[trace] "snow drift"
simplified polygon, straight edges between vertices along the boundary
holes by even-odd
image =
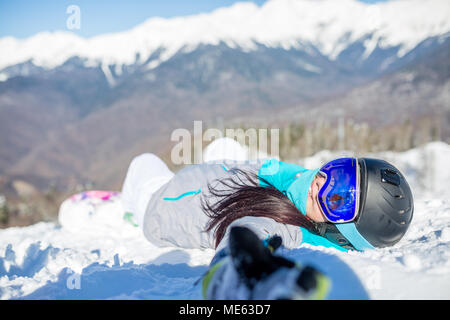
[[[118,195],[117,199],[99,208],[93,219],[86,216],[70,227],[52,223],[42,223],[22,228],[11,228],[0,231],[0,299],[201,299],[201,287],[195,282],[202,276],[214,254],[213,250],[169,248],[159,248],[146,241],[141,231],[122,219],[123,214]],[[450,299],[450,202],[447,188],[450,175],[449,169],[445,165],[450,157],[450,145],[440,142],[435,142],[413,150],[401,153],[388,152],[370,155],[392,161],[407,177],[415,195],[415,210],[412,225],[403,239],[394,247],[363,252],[344,253],[332,248],[314,247],[306,244],[295,250],[279,252],[302,263],[311,263],[334,279],[331,299],[352,299],[360,288],[348,285],[348,280],[356,274],[372,299]],[[349,153],[335,153],[323,151],[311,157],[297,161],[309,168],[316,167],[328,159]],[[236,155],[237,145],[229,143],[234,157],[247,158],[245,147],[240,150],[244,153]]]

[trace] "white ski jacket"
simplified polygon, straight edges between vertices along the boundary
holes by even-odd
[[[190,165],[179,171],[173,178],[154,193],[148,203],[144,218],[143,230],[146,237],[150,242],[159,246],[173,246],[185,248],[215,248],[214,230],[209,232],[205,231],[209,219],[201,208],[201,196],[209,196],[207,185],[218,179],[222,179],[233,174],[230,169],[234,167],[244,170],[250,170],[257,174],[264,162],[268,160],[242,162],[228,161]],[[298,248],[302,241],[301,228],[291,225],[281,224],[270,218],[249,216],[235,220],[228,229],[217,250],[225,248],[228,237],[228,233],[232,226],[244,226],[251,229],[263,240],[276,234],[282,237],[284,247],[289,248]]]

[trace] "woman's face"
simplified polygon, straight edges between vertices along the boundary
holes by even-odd
[[[308,192],[306,216],[312,220],[316,222],[325,222],[325,219],[319,207],[319,204],[317,199],[317,195],[320,189],[327,180],[319,174],[317,174],[314,179]]]

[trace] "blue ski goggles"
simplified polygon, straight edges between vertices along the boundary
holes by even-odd
[[[319,173],[327,180],[319,191],[317,196],[320,209],[327,220],[332,223],[343,223],[353,221],[357,216],[359,211],[360,183],[360,172],[358,162],[356,158],[341,158],[329,162],[320,168]]]

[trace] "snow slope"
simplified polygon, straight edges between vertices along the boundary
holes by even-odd
[[[218,45],[221,41],[232,47],[240,47],[246,50],[256,49],[258,44],[274,47],[308,49],[311,45],[333,60],[349,45],[364,38],[365,54],[367,58],[377,45],[382,48],[399,47],[398,55],[402,56],[422,41],[430,37],[445,35],[450,31],[450,2],[446,0],[398,0],[373,4],[363,3],[357,0],[270,0],[260,7],[250,2],[237,3],[231,6],[218,9],[210,13],[166,19],[154,17],[128,31],[102,35],[86,39],[69,32],[43,32],[26,39],[7,37],[0,39],[0,70],[30,60],[37,66],[51,68],[61,65],[70,58],[76,56],[86,59],[86,65],[116,65],[116,72],[120,73],[122,65],[128,65],[145,62],[154,53],[161,49],[162,54],[149,62],[149,68],[154,68],[171,57],[180,50],[191,51],[201,44]],[[3,78],[8,76],[3,72]]]
[[[101,207],[96,219],[89,221],[90,229],[77,226],[72,228],[62,227],[54,223],[41,223],[23,228],[11,228],[0,231],[0,299],[201,299],[200,286],[196,282],[206,270],[214,251],[197,249],[159,248],[146,241],[141,231],[122,221],[122,209],[120,203],[116,201]],[[353,272],[359,276],[363,285],[372,299],[450,299],[450,193],[447,189],[450,172],[446,165],[450,156],[450,147],[447,143],[436,142],[402,153],[387,153],[372,155],[383,157],[395,163],[409,178],[415,197],[415,211],[412,225],[403,239],[394,247],[364,252],[343,253],[331,248],[315,247],[306,244],[297,250],[279,252],[303,263],[311,263],[334,278],[334,298],[355,298],[356,286],[349,286],[347,281]],[[329,157],[334,157],[346,153],[332,154],[326,150],[314,156],[298,162],[313,168]],[[107,215],[109,223],[101,223]],[[231,150],[236,150],[236,146],[231,143]]]

